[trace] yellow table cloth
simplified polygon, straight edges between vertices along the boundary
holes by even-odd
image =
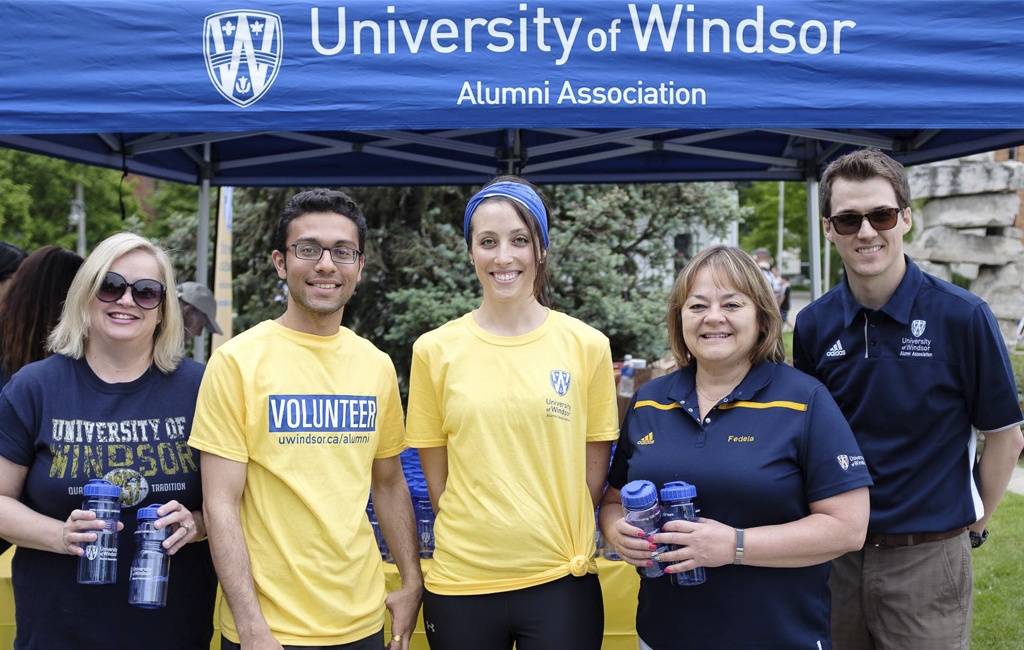
[[[635,627],[635,618],[639,577],[634,568],[623,562],[614,562],[599,558],[598,562],[599,574],[603,592],[605,608],[605,633],[603,650],[636,650],[638,645]],[[11,560],[14,552],[13,548],[0,556],[0,649],[12,650],[15,636],[14,604],[11,577]],[[421,611],[410,646],[411,650],[428,650]],[[385,563],[386,588],[390,591],[400,587],[400,577],[396,567]],[[216,612],[214,622],[215,628],[210,650],[220,650],[220,635]],[[430,560],[423,560],[424,571],[429,570]],[[389,621],[385,630],[386,639],[390,637]]]

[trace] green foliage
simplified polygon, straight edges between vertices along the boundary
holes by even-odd
[[[552,208],[548,279],[552,306],[584,321],[609,335],[616,359],[627,353],[654,359],[666,352],[665,311],[668,290],[676,273],[673,236],[701,228],[719,232],[744,213],[737,205],[731,185],[710,183],[631,186],[563,186],[544,189]],[[345,311],[345,324],[391,355],[404,382],[411,362],[411,345],[418,336],[479,306],[480,287],[469,259],[462,232],[462,214],[472,188],[444,187],[392,188],[353,188],[347,191],[364,208],[369,227],[365,248],[366,262],[358,289]],[[236,333],[283,312],[286,290],[268,261],[279,214],[296,189],[255,188],[235,191],[234,230],[234,329]],[[181,280],[193,276],[195,242],[195,189],[161,183],[153,202],[168,230],[164,243],[175,250]]]
[[[752,210],[754,215],[740,224],[740,246],[749,251],[764,246],[775,254],[778,244],[778,182],[774,181],[749,182],[738,187],[741,206]],[[810,260],[806,197],[806,184],[789,182],[784,184],[783,248],[800,247],[802,261]],[[842,260],[833,246],[829,245],[831,258],[830,269],[831,280],[827,286],[833,286],[841,280]]]
[[[958,273],[954,272],[951,275],[951,282],[955,285],[969,291],[970,290],[971,280],[968,278]]]
[[[547,267],[551,305],[608,334],[616,359],[626,354],[657,359],[666,353],[665,310],[668,292],[676,272],[675,236],[700,229],[717,234],[751,211],[739,208],[731,184],[700,184],[565,186],[544,188],[551,207],[551,244]],[[462,214],[473,188],[449,187],[394,187],[346,189],[363,208],[370,226],[365,244],[366,262],[359,287],[345,311],[345,324],[391,355],[404,382],[411,362],[411,345],[418,336],[479,306],[481,288],[470,263],[462,232]],[[27,248],[53,240],[73,248],[75,235],[66,224],[69,198],[58,198],[59,190],[70,197],[79,178],[85,183],[92,243],[111,233],[128,227],[160,242],[172,254],[178,282],[195,278],[198,188],[159,181],[147,203],[153,215],[145,219],[136,215],[124,224],[116,211],[118,173],[74,166],[48,159],[7,152],[0,156],[0,189],[8,190],[0,202],[5,235]],[[234,332],[240,332],[284,312],[287,290],[269,262],[277,223],[286,202],[299,188],[240,188],[235,191],[233,233]],[[217,189],[211,190],[210,266],[208,272],[213,275]],[[15,158],[35,171],[28,177],[11,173]],[[39,210],[43,194],[49,199],[42,219]],[[89,202],[93,192],[106,201]]]
[[[552,205],[549,283],[552,306],[582,320],[605,333],[610,338],[614,357],[619,358],[628,353],[641,358],[655,359],[663,356],[668,348],[665,320],[668,292],[676,274],[674,237],[703,227],[720,235],[728,223],[742,217],[731,185],[718,183],[584,186],[574,185],[545,188]]]
[[[57,245],[75,251],[77,244],[77,229],[67,221],[77,183],[83,184],[86,212],[86,243],[89,250],[109,235],[124,230],[139,231],[142,224],[132,182],[126,181],[121,189],[121,176],[118,172],[0,148],[0,236],[29,252],[45,245]],[[123,196],[127,221],[122,221],[118,194]]]
[[[1018,650],[1024,637],[1024,619],[1020,616],[1024,608],[1024,582],[1021,578],[1021,568],[1024,564],[1024,545],[1019,544],[1024,535],[1024,495],[1007,494],[988,525],[990,536],[986,544],[973,552],[974,580],[974,606],[971,642],[974,650]]]

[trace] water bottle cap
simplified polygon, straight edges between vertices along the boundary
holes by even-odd
[[[673,481],[665,484],[660,493],[661,501],[670,501],[688,499],[695,499],[697,492],[695,486],[682,481]]]
[[[137,521],[148,520],[155,520],[161,518],[157,511],[164,504],[152,504],[138,510],[137,515]]]
[[[120,497],[121,491],[120,487],[104,479],[90,479],[83,489],[83,495],[86,497],[107,497],[117,499]]]
[[[656,488],[652,482],[645,480],[637,480],[626,484],[621,491],[621,498],[623,505],[627,508],[632,510],[643,509],[654,505],[657,501],[658,497]]]

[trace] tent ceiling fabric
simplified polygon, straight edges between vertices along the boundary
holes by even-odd
[[[363,1],[332,5],[260,0],[231,3],[190,0],[134,6],[103,0],[56,0],[35,2],[1,1],[0,145],[181,182],[244,186],[285,185],[477,184],[498,172],[515,171],[541,183],[725,180],[802,180],[816,177],[828,161],[858,146],[877,145],[909,165],[1024,143],[1024,14],[1007,10],[1005,3],[988,1],[911,3],[706,0],[691,4],[635,3],[607,0],[544,2],[435,0],[387,4]]]

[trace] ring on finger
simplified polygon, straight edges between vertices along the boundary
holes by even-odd
[[[188,534],[191,528],[188,524],[183,523],[182,526],[182,528],[184,528],[186,535]]]

